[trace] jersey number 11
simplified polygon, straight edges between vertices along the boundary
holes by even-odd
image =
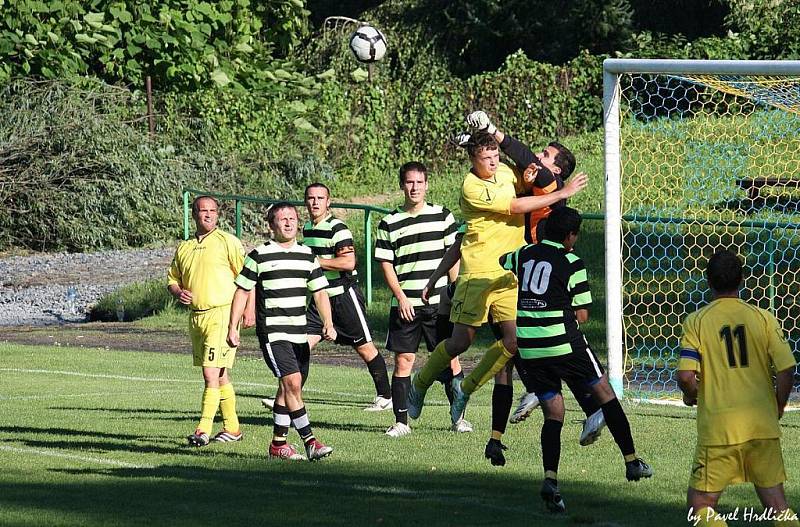
[[[728,360],[730,368],[743,367],[748,367],[748,359],[746,338],[744,325],[738,325],[732,331],[730,326],[723,326],[720,331],[720,336],[725,342]],[[734,350],[734,338],[737,342],[739,350],[739,361],[738,366]]]

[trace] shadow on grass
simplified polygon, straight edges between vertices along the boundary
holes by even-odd
[[[57,477],[66,477],[66,481],[55,486],[31,481],[0,485],[1,501],[12,510],[39,510],[38,520],[65,515],[83,518],[85,525],[204,525],[213,519],[224,517],[226,525],[422,525],[426,527],[461,525],[632,525],[683,525],[683,514],[679,507],[649,501],[646,481],[634,487],[617,481],[607,484],[589,484],[579,481],[562,481],[562,489],[569,513],[563,516],[553,516],[545,512],[538,497],[539,479],[507,472],[440,472],[413,467],[357,464],[331,458],[319,463],[268,461],[262,458],[251,458],[248,462],[234,457],[215,468],[198,466],[164,465],[153,468],[66,469],[50,470]]]

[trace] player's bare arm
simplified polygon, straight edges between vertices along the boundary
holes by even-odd
[[[585,173],[581,172],[570,178],[563,188],[552,193],[538,196],[532,196],[518,197],[511,201],[510,210],[511,214],[523,214],[549,206],[559,201],[567,199],[571,197],[585,188],[588,182],[588,177]]]
[[[328,259],[324,258],[319,259],[320,266],[323,270],[330,271],[343,271],[347,272],[355,270],[356,264],[356,259],[355,252],[353,247],[342,249],[337,256]]]
[[[232,300],[227,340],[228,344],[232,347],[238,347],[240,343],[240,338],[238,324],[244,313],[248,300],[250,296],[250,292],[238,287]]]
[[[679,387],[683,393],[683,402],[688,406],[694,406],[697,402],[698,385],[696,373],[694,370],[678,370],[678,383]]]
[[[454,275],[450,275],[452,280],[458,273],[458,266],[461,256],[461,243],[462,237],[458,236],[454,244],[447,250],[439,264],[430,277],[422,292],[421,297],[424,303],[428,304],[430,292],[434,289],[436,283],[441,277],[455,269]]]
[[[777,373],[776,378],[776,396],[778,409],[779,419],[783,416],[784,410],[786,406],[793,387],[795,365],[788,368]]]
[[[242,321],[243,328],[249,328],[255,325],[256,312],[255,305],[255,290],[253,290],[249,293]]]
[[[317,308],[323,321],[323,338],[326,340],[332,341],[336,339],[337,334],[333,324],[332,315],[329,297],[326,290],[323,289],[313,293],[313,298]]]
[[[588,321],[589,317],[589,310],[585,308],[583,308],[575,310],[576,319],[580,325]]]
[[[187,305],[191,305],[193,298],[191,291],[186,289],[182,289],[178,284],[170,284],[168,287],[169,292],[182,304]]]
[[[401,287],[395,270],[393,264],[390,262],[381,261],[380,264],[386,283],[394,295],[398,302],[398,311],[401,319],[407,322],[413,321],[415,314],[414,308]]]

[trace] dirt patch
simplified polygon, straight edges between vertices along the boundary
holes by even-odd
[[[94,323],[71,324],[56,326],[32,326],[0,327],[0,342],[30,345],[104,349],[137,352],[141,351],[169,353],[191,353],[191,348],[187,330],[178,328],[144,328],[131,323],[114,323],[92,322]],[[351,348],[323,343],[313,350],[313,362],[322,364],[358,367],[363,367],[363,361]],[[261,358],[256,336],[245,334],[238,355]],[[423,366],[427,357],[427,353],[420,353],[416,362],[417,366]],[[393,362],[392,353],[380,349],[390,367]],[[474,359],[464,358],[461,363],[469,370],[474,364]]]

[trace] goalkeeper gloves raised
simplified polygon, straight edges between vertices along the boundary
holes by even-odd
[[[481,131],[485,131],[491,135],[494,135],[497,130],[496,126],[491,121],[486,112],[479,110],[469,114],[466,119],[467,124],[473,129]]]

